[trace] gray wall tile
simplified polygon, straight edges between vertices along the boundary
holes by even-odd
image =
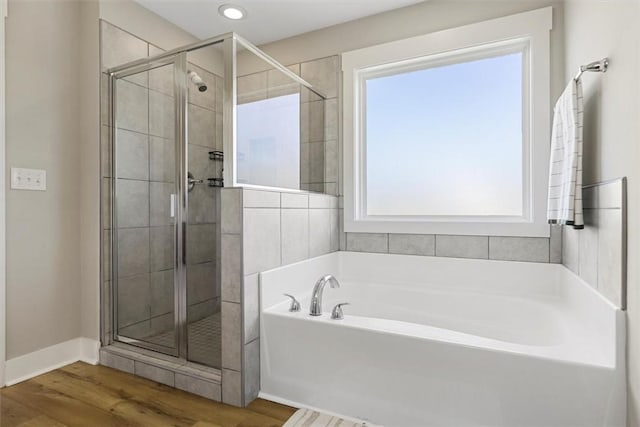
[[[175,386],[175,381],[174,372],[148,364],[139,361],[135,361],[135,374],[142,377],[149,379],[153,381],[173,387]]]
[[[309,209],[309,256],[313,257],[329,253],[331,250],[331,209]]]
[[[175,96],[174,91],[174,68],[173,64],[170,64],[159,67],[153,69],[148,72],[149,78],[149,88],[160,93],[171,96]],[[160,53],[160,49],[150,46],[150,57]],[[159,53],[152,53],[151,50],[152,50]]]
[[[259,337],[259,276],[258,273],[244,277],[244,283],[243,312],[244,334],[244,344],[252,341]]]
[[[215,223],[217,214],[216,201],[216,189],[206,185],[206,178],[201,178],[205,180],[205,185],[196,185],[193,190],[189,193],[188,203],[189,207],[188,214],[190,224],[198,224]]]
[[[242,76],[237,79],[238,104],[242,104],[256,101],[266,99],[267,93],[267,72],[258,72],[250,75]]]
[[[339,137],[339,130],[338,99],[334,98],[335,99],[327,99],[325,102],[325,136],[326,140],[337,140]]]
[[[149,140],[149,159],[150,181],[175,182],[175,154],[176,148],[174,140],[151,136]]]
[[[222,369],[222,402],[230,405],[239,407],[242,406],[242,393],[241,374],[240,372],[228,369]]]
[[[221,227],[222,233],[242,233],[242,219],[243,215],[242,208],[243,189],[225,189],[227,188],[221,190]]]
[[[309,205],[309,195],[304,193],[281,193],[281,207],[284,209],[292,209],[296,208],[301,209],[308,209]]]
[[[247,189],[243,191],[243,206],[246,208],[280,208],[280,193],[276,191],[272,191],[250,190]]]
[[[257,398],[260,390],[260,351],[259,340],[254,340],[254,341],[245,345],[244,356],[244,378],[245,382],[244,387],[244,403],[245,405]]]
[[[388,235],[383,233],[346,233],[346,251],[361,252],[388,253]]]
[[[215,112],[197,106],[190,103],[188,107],[189,119],[188,125],[189,139],[189,143],[211,148],[215,148],[216,144],[216,121]]]
[[[578,231],[578,270],[581,277],[590,284],[596,288],[598,279],[598,210],[594,209],[584,209],[584,215],[585,229]]]
[[[267,97],[271,98],[291,94],[299,93],[299,84],[288,76],[276,69],[267,71]],[[300,69],[299,63],[288,67],[286,67],[297,75],[299,75]]]
[[[570,226],[563,226],[563,239],[562,256],[563,264],[572,271],[577,274],[579,273],[579,231]]]
[[[389,234],[389,253],[396,254],[419,255],[431,256],[435,255],[435,235],[403,234]]]
[[[599,209],[599,224],[598,237],[599,241],[598,250],[598,271],[597,288],[603,295],[619,307],[626,308],[625,293],[626,282],[625,271],[623,268],[624,262],[624,241],[622,211],[621,209]]]
[[[308,142],[321,142],[325,141],[325,101],[321,100],[308,103]]]
[[[215,224],[193,224],[187,226],[187,257],[189,265],[215,261],[215,250],[216,228]]]
[[[246,275],[267,270],[279,266],[281,261],[280,250],[280,212],[276,209],[264,209],[246,208],[244,211],[244,239],[243,243],[244,261],[244,274]]]
[[[232,235],[222,234],[221,250],[224,255],[221,262],[222,288],[222,297],[224,301],[236,302],[239,303],[240,299],[242,275],[242,248],[240,235]]]
[[[117,228],[144,227],[149,226],[149,182],[123,179],[117,179]]]
[[[309,211],[305,209],[281,209],[281,225],[282,229],[281,233],[282,245],[282,264],[285,265],[309,258]]]
[[[166,227],[150,227],[150,271],[155,272],[174,268],[175,259],[174,236],[174,227],[170,226]]]
[[[222,367],[239,371],[241,368],[242,336],[242,310],[240,304],[223,301],[221,305],[222,326]]]
[[[550,237],[550,263],[562,263],[562,226],[551,226]]]
[[[140,275],[119,278],[117,291],[118,295],[118,325],[120,328],[149,319],[150,315],[151,298],[150,294],[149,277],[148,272]]]
[[[307,62],[301,63],[301,77],[318,89],[328,98],[333,98],[337,96],[338,92],[338,74],[339,70],[338,57],[336,56],[329,57]]]
[[[313,209],[318,208],[338,208],[338,198],[334,196],[330,195],[313,193],[309,195],[309,208]]]
[[[175,384],[176,388],[219,402],[222,398],[221,384],[187,375],[176,373],[175,376]]]
[[[149,180],[149,139],[147,135],[124,130],[117,131],[116,146],[116,150],[117,178],[124,178],[136,180]]]
[[[489,258],[496,260],[518,261],[539,262],[549,263],[549,238],[521,237],[503,237],[491,236],[489,239]]]
[[[160,137],[171,139],[175,138],[175,102],[173,97],[151,90],[149,93],[149,134]],[[190,116],[190,122],[192,119]]]
[[[625,183],[621,180],[617,180],[598,186],[598,208],[602,209],[623,208],[624,192]]]
[[[216,286],[216,270],[214,262],[207,262],[203,263],[190,265],[187,270],[187,304],[191,305],[210,300],[219,296]]]
[[[153,317],[169,313],[173,313],[174,307],[174,269],[151,273],[149,276],[150,284],[150,315]]]
[[[119,79],[116,83],[116,102],[117,120],[116,124],[119,129],[124,129],[141,133],[147,134],[149,130],[149,106],[148,102],[149,94],[149,90],[135,84]]]
[[[108,352],[109,351],[100,350],[99,355],[99,360],[100,364],[111,368],[132,374],[134,373],[134,361],[130,359]]]
[[[330,221],[330,252],[334,252],[340,250],[340,227],[339,223],[340,219],[338,209],[329,209]]]
[[[442,235],[436,235],[436,256],[454,257],[461,258],[470,258],[487,259],[489,254],[488,248],[489,246],[488,237],[484,236],[464,236]]]
[[[102,20],[101,25],[101,66],[103,70],[123,64],[141,58],[147,57],[148,53],[148,43]]]
[[[118,269],[119,277],[124,277],[149,272],[149,228],[133,228],[126,229],[118,230]]]

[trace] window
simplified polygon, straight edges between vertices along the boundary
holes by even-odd
[[[365,232],[402,232],[548,236],[549,230],[545,215],[549,141],[549,34],[551,9],[549,8],[343,54],[345,139],[345,230]]]

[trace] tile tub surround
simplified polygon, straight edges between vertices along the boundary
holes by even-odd
[[[627,261],[626,246],[626,177],[602,183],[583,187],[583,198],[585,225],[584,230],[576,230],[571,227],[563,226],[563,264],[578,275],[619,308],[626,309],[626,265]]]
[[[259,317],[258,276],[260,272],[339,250],[338,197],[314,193],[260,190],[237,188],[224,188],[222,192],[222,204],[221,223],[223,252],[222,267],[222,296],[223,336],[223,399],[232,404],[245,405],[258,396],[260,376],[259,369]]]
[[[357,233],[347,232],[340,249],[355,252],[385,253],[396,254],[481,259],[551,263],[562,263],[562,236],[561,227],[553,226],[551,230],[551,236],[547,238],[520,237],[482,236],[406,234],[390,233]]]
[[[260,273],[261,396],[290,401],[294,406],[313,407],[366,420],[377,425],[487,425],[504,426],[527,425],[561,426],[574,425],[625,426],[625,314],[610,304],[579,277],[560,264],[347,252],[338,252]],[[312,283],[323,274],[335,274],[342,287],[325,290],[323,316],[311,318],[306,312],[288,313],[289,301],[282,293],[293,294],[308,308]],[[343,321],[331,321],[329,314],[333,304],[348,301]]]
[[[118,108],[124,111],[118,129],[118,228],[120,300],[119,320],[122,333],[142,339],[173,329],[174,293],[173,276],[174,272],[173,219],[168,216],[167,202],[171,193],[175,192],[175,142],[174,137],[173,74],[168,66],[154,69],[118,81]],[[187,315],[190,324],[220,311],[221,300],[219,254],[219,190],[202,185],[195,188],[189,195],[189,265],[187,275]],[[101,202],[103,235],[102,250],[102,295],[103,343],[111,343],[111,255],[110,251],[112,163],[107,76],[104,72],[107,68],[161,53],[162,49],[101,20],[101,175],[103,180]],[[209,151],[222,149],[221,133],[217,126],[221,121],[221,103],[215,100],[221,96],[222,78],[194,64],[188,63],[210,86],[204,94],[189,86],[190,139],[188,149],[190,170],[197,179],[218,176],[221,165],[209,159]]]

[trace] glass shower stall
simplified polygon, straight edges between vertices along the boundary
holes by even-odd
[[[323,140],[324,122],[324,97],[308,83],[238,35],[231,33],[116,67],[108,70],[111,143],[110,215],[110,268],[110,297],[108,324],[102,324],[105,342],[150,350],[182,360],[217,368],[221,367],[221,259],[226,256],[221,251],[221,188],[239,186],[301,190],[321,189],[322,178],[315,170],[324,170],[323,160],[307,150],[309,139]]]

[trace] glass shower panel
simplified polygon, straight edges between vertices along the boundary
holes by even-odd
[[[187,55],[187,167],[190,182],[187,193],[187,262],[186,271],[187,349],[186,356],[188,360],[212,367],[221,367],[221,330],[220,217],[220,188],[223,184],[222,178],[224,157],[222,136],[223,94],[223,54],[220,43],[191,51]]]
[[[176,328],[176,213],[175,196],[178,192],[178,181],[176,173],[176,159],[179,148],[176,141],[175,124],[176,120],[175,65],[171,63],[113,79],[113,95],[115,100],[114,119],[115,127],[113,160],[113,231],[115,326],[118,340],[174,355],[178,352]]]
[[[236,110],[237,124],[237,183],[263,186],[318,191],[324,191],[324,152],[325,148],[324,127],[325,99],[280,70],[272,66],[249,50],[244,50],[239,46],[237,66],[237,106]],[[295,74],[299,74],[299,66],[293,66],[289,69]]]

